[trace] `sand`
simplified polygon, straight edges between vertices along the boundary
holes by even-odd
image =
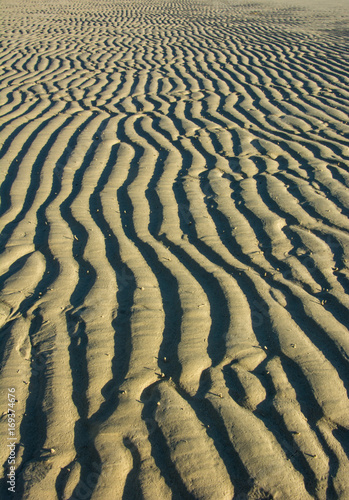
[[[347,3],[223,0],[97,0],[93,2],[65,0],[1,0],[0,143],[0,253],[0,419],[2,479],[0,497],[36,500],[180,500],[266,500],[349,499],[349,338],[348,325],[349,193],[349,7]],[[14,466],[10,470],[9,443],[13,443]]]

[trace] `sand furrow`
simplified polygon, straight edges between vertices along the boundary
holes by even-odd
[[[152,145],[152,141],[146,141],[142,136],[142,129],[146,131],[149,127],[145,118],[140,124],[139,133],[136,134],[137,122],[133,123],[125,122],[125,130],[129,139],[144,150],[139,150],[140,157],[138,162],[139,166],[136,176],[127,189],[128,196],[132,205],[134,233],[137,239],[136,243],[143,252],[157,277],[162,291],[164,307],[168,313],[169,302],[178,301],[178,311],[181,311],[182,317],[180,322],[176,321],[177,325],[172,322],[172,329],[179,328],[172,336],[178,335],[184,344],[190,341],[191,349],[189,358],[185,359],[181,354],[181,348],[180,344],[178,354],[181,367],[181,381],[186,386],[186,379],[197,379],[196,384],[197,386],[202,371],[210,365],[206,357],[204,341],[208,336],[210,324],[209,315],[209,305],[204,292],[200,286],[180,264],[174,255],[167,251],[166,247],[158,242],[147,232],[146,228],[156,224],[153,217],[153,223],[150,217],[152,212],[159,211],[160,207],[156,206],[156,200],[147,195],[146,186],[157,182],[151,178],[153,170],[160,168],[156,164],[156,151]],[[170,361],[168,372],[168,376],[172,375],[178,377],[178,372],[171,373],[172,366],[169,349],[171,344],[167,340],[168,332],[164,337],[169,345],[163,347],[164,357]],[[165,287],[169,288],[169,282],[179,287],[177,297],[165,296]],[[196,338],[196,332],[191,329],[193,325],[199,326],[200,337]],[[141,200],[139,196],[140,192],[145,192],[146,196]],[[158,262],[153,262],[155,250]],[[142,189],[138,189],[141,184]]]

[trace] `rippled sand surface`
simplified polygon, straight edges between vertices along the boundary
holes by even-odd
[[[153,0],[39,1],[2,0],[0,69],[0,291],[0,442],[8,439],[8,387],[16,390],[16,493],[9,498],[37,500],[268,500],[349,499],[349,314],[349,217],[349,8],[236,0]],[[2,480],[0,498],[6,498],[9,448],[1,447]]]

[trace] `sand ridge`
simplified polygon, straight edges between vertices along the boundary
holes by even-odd
[[[281,3],[216,0],[136,1],[18,1],[2,2],[0,68],[0,291],[0,430],[3,443],[7,438],[7,389],[16,388],[16,498],[47,500],[113,499],[292,500],[349,498],[349,374],[348,289],[349,229],[348,56],[345,42],[348,13]],[[7,448],[1,446],[1,497],[6,498]]]

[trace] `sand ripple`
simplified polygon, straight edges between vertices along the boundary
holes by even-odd
[[[37,2],[16,0],[3,7],[0,85],[0,183],[1,275],[0,314],[1,412],[6,411],[8,386],[17,388],[17,499],[206,499],[349,499],[349,370],[348,293],[349,273],[349,119],[348,60],[343,29],[329,29],[319,12],[319,30],[315,30],[316,13],[302,9],[223,1],[63,1]],[[3,469],[2,490],[5,496],[7,449],[1,447]],[[3,413],[0,430],[5,443],[7,436],[7,419]]]

